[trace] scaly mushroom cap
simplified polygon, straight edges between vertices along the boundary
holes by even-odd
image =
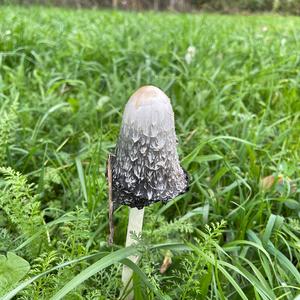
[[[174,114],[168,97],[159,89],[153,86],[144,86],[136,91],[131,97],[126,105],[123,117],[122,126],[116,148],[115,156],[112,156],[112,188],[114,205],[115,209],[119,204],[125,204],[131,207],[136,207],[140,209],[155,202],[161,201],[166,202],[187,190],[188,182],[187,175],[180,165],[176,148],[176,138],[174,122]]]

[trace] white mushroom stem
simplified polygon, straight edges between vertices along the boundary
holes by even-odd
[[[128,247],[136,243],[136,240],[132,238],[133,234],[135,236],[140,236],[141,232],[142,232],[144,213],[144,209],[130,208],[129,215],[128,227],[127,228],[126,247]],[[125,291],[125,292],[131,289],[132,289],[132,280],[131,282],[133,272],[130,268],[125,265],[123,267],[122,276],[122,280]],[[138,261],[139,257],[140,256],[132,256],[128,258],[133,262],[135,263]],[[132,290],[125,299],[127,300],[131,300],[134,298],[134,294]]]

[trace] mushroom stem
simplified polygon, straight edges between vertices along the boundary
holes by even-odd
[[[144,214],[144,209],[130,208],[129,215],[128,227],[127,228],[126,247],[130,246],[136,242],[132,237],[133,234],[137,236],[139,236],[140,235],[142,231]],[[132,283],[131,279],[133,273],[131,269],[125,265],[123,267],[122,276],[122,280],[125,292],[131,289],[132,287]],[[132,290],[125,299],[127,300],[131,300],[134,298],[134,294]],[[139,260],[139,256],[132,256],[128,258],[135,263]]]

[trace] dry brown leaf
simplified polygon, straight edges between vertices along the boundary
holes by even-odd
[[[260,185],[263,190],[268,190],[273,187],[275,181],[275,177],[274,175],[270,175],[261,179]]]
[[[276,190],[280,191],[280,188],[285,187],[283,186],[288,186],[290,191],[294,193],[297,189],[297,186],[292,181],[289,177],[285,176],[285,178],[283,175],[279,174],[278,176],[270,175],[265,177],[261,179],[260,185],[262,190],[266,191],[269,190],[275,186],[276,188]]]
[[[172,255],[171,251],[167,251],[162,264],[160,268],[160,273],[162,274],[166,272],[172,263]]]

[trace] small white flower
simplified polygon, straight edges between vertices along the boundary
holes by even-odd
[[[287,41],[286,38],[282,38],[281,41],[281,46],[284,47],[285,46]]]
[[[185,60],[187,64],[190,64],[193,60],[196,54],[196,48],[193,46],[189,46],[185,55]]]
[[[268,31],[268,27],[267,26],[263,26],[261,29],[262,32],[267,32]]]
[[[187,50],[187,52],[194,56],[196,53],[196,48],[193,46],[189,46]]]
[[[106,96],[101,96],[98,101],[96,107],[97,110],[100,111],[102,110],[106,103],[110,101],[110,97]]]
[[[5,35],[11,35],[11,31],[10,30],[6,30],[5,33]]]

